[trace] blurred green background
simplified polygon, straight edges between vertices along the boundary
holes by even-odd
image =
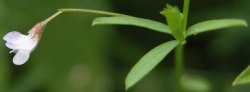
[[[29,61],[25,64],[21,66],[17,66],[13,65],[12,60],[13,54],[7,54],[10,50],[5,47],[3,40],[0,40],[0,92],[124,92],[124,80],[131,67],[148,51],[159,44],[166,41],[172,40],[174,38],[164,34],[141,28],[128,26],[101,26],[91,27],[91,21],[101,15],[76,13],[64,13],[48,24],[41,40],[38,46],[31,55]],[[234,79],[250,62],[250,33],[249,28],[233,28],[201,34],[188,38],[185,51],[185,76],[183,79],[183,83],[188,92],[250,92],[249,85],[233,87],[230,85]],[[17,30],[26,33],[32,26],[48,17],[60,8],[84,8],[102,10],[122,13],[139,17],[165,22],[165,18],[158,13],[164,8],[166,3],[182,7],[182,0],[0,0],[0,37],[11,31]],[[245,19],[250,22],[250,0],[191,0],[189,20],[189,25],[202,21],[210,19],[227,18],[240,18]],[[174,65],[172,52],[160,65],[128,92],[175,92],[175,84],[173,80],[173,71]]]

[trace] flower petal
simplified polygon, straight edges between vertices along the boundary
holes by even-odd
[[[27,38],[28,37],[24,35],[19,32],[15,31],[11,31],[13,32],[10,32],[3,37],[4,40],[8,42],[13,44],[17,44],[22,43],[23,39]]]
[[[13,63],[16,65],[21,65],[25,63],[29,58],[30,54],[31,51],[25,50],[18,50],[16,54],[13,59]]]
[[[6,45],[9,49],[19,49],[19,45],[14,44],[6,42],[5,46]]]

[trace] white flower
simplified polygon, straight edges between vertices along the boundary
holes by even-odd
[[[25,63],[29,58],[30,54],[34,49],[37,45],[38,42],[40,38],[43,27],[43,24],[41,23],[39,23],[33,27],[28,33],[28,35],[24,35],[19,32],[15,31],[10,32],[6,34],[3,38],[6,42],[5,46],[6,45],[9,49],[11,49],[13,50],[9,52],[11,53],[14,52],[15,54],[14,58],[13,59],[13,63],[16,65],[21,65]]]

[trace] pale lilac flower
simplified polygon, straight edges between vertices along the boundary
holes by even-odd
[[[9,52],[11,53],[14,52],[15,54],[14,58],[13,59],[13,63],[16,65],[21,65],[25,63],[29,58],[30,54],[34,49],[37,45],[39,40],[42,33],[43,27],[44,25],[41,23],[39,23],[33,27],[28,33],[28,35],[21,34],[20,32],[14,31],[7,33],[3,38],[6,42],[5,46],[6,45],[9,49],[13,49]]]

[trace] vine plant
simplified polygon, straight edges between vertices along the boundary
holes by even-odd
[[[14,64],[21,65],[25,63],[28,59],[30,54],[36,46],[40,38],[44,28],[46,24],[59,15],[66,12],[94,13],[97,14],[108,15],[108,17],[103,17],[95,18],[92,23],[93,26],[100,25],[128,25],[141,27],[173,36],[176,39],[169,41],[165,42],[157,46],[144,55],[133,67],[128,74],[125,81],[125,85],[127,90],[132,87],[145,76],[161,62],[171,51],[175,50],[175,65],[176,81],[178,89],[178,92],[182,92],[184,90],[181,85],[180,80],[183,74],[184,70],[184,60],[183,56],[184,46],[186,42],[186,38],[197,34],[210,31],[224,28],[235,27],[246,27],[248,23],[244,20],[240,19],[216,19],[204,21],[193,25],[189,27],[187,27],[190,0],[184,0],[183,8],[182,12],[175,6],[168,5],[159,13],[166,17],[167,23],[168,25],[153,20],[135,17],[133,16],[117,13],[102,11],[86,9],[60,9],[54,14],[52,16],[41,22],[40,22],[30,30],[28,36],[18,33],[20,32],[10,32],[3,38],[6,42],[6,46],[11,49],[13,49],[12,52],[16,53],[13,59]]]

